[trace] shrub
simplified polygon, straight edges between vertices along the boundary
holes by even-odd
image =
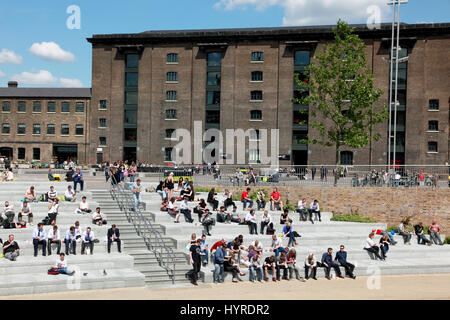
[[[450,236],[447,236],[444,241],[444,244],[450,244]]]
[[[212,189],[209,187],[198,187],[194,188],[195,192],[208,192]],[[216,188],[215,189],[215,190],[217,193],[222,192],[220,189]]]
[[[288,209],[290,211],[294,211],[296,210],[296,206],[290,203],[288,199],[287,199],[283,207],[283,211],[284,209]]]
[[[251,192],[250,197],[253,201],[256,201],[257,199],[257,194],[259,190],[260,189],[258,189]],[[265,196],[266,201],[270,200],[269,199],[268,192],[266,189],[262,189],[263,192]],[[240,201],[240,198],[239,199]]]
[[[354,213],[348,214],[334,213],[333,211],[333,217],[329,220],[334,221],[338,221],[353,222],[368,223],[372,223],[376,222],[376,221],[368,217],[361,215],[356,211]]]

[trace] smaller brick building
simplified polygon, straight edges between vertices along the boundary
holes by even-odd
[[[39,161],[43,163],[62,162],[70,158],[81,163],[87,163],[87,149],[89,130],[88,116],[90,107],[91,93],[91,88],[19,88],[17,82],[10,81],[7,88],[0,88],[0,123],[1,127],[0,154],[19,162],[25,162]]]

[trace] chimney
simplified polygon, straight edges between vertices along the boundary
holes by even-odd
[[[8,83],[8,87],[11,88],[17,88],[18,86],[18,82],[16,81],[9,81]]]

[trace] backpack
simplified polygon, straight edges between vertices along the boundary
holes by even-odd
[[[45,225],[50,225],[51,223],[51,218],[48,216],[47,216],[42,220],[42,224]]]
[[[59,273],[57,269],[53,267],[48,270],[48,275],[58,275]]]

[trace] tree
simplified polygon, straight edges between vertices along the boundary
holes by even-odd
[[[292,102],[310,106],[308,111],[301,111],[309,114],[310,119],[309,126],[317,131],[313,138],[308,137],[301,142],[321,145],[328,147],[335,147],[335,162],[337,170],[340,163],[340,149],[344,146],[357,149],[365,147],[373,139],[377,141],[381,138],[379,134],[372,134],[373,126],[383,122],[388,118],[387,105],[381,106],[378,111],[374,111],[374,106],[384,91],[380,89],[374,89],[373,76],[366,63],[365,45],[358,35],[353,33],[353,28],[343,21],[339,20],[333,30],[336,41],[324,47],[322,51],[315,56],[301,78],[296,73],[295,80],[299,87],[297,98],[293,98]],[[333,184],[337,186],[337,173]]]

